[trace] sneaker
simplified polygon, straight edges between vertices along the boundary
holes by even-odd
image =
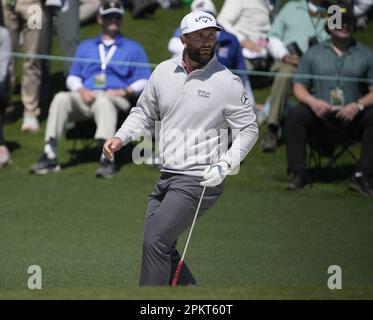
[[[115,173],[115,162],[111,161],[107,159],[104,159],[104,160],[100,162],[100,165],[98,169],[97,167],[96,173],[96,177],[101,178],[110,179],[114,177]]]
[[[277,135],[269,130],[265,133],[265,134],[261,144],[262,151],[265,152],[275,152],[277,148]]]
[[[28,116],[24,116],[23,121],[21,128],[21,132],[24,133],[33,132],[38,132],[39,130],[39,122],[37,118],[38,117],[26,115]]]
[[[354,174],[348,181],[348,185],[349,189],[360,192],[361,193],[365,195],[373,196],[373,178],[364,176],[356,177]]]
[[[0,146],[0,168],[4,167],[10,164],[11,164],[11,162],[10,153],[8,149],[5,145],[1,145],[3,146]]]
[[[57,159],[49,159],[45,153],[43,153],[43,154],[38,162],[34,164],[30,167],[30,172],[33,173],[43,175],[50,173],[57,172],[61,170],[61,168],[57,161]]]

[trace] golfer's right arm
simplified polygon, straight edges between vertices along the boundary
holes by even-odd
[[[153,81],[151,76],[144,90],[140,96],[136,105],[131,111],[119,130],[116,133],[114,137],[107,140],[104,145],[103,150],[104,156],[108,159],[113,159],[113,153],[119,150],[133,139],[140,138],[146,128],[154,127],[154,122],[159,119],[158,104]]]

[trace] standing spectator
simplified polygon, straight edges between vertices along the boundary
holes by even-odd
[[[323,0],[299,0],[288,2],[281,10],[277,16],[268,34],[269,42],[268,49],[270,53],[276,61],[272,67],[272,71],[291,74],[295,72],[300,56],[307,51],[310,45],[315,43],[324,41],[329,37],[324,28],[326,20],[326,9],[327,1]],[[261,145],[263,152],[272,152],[276,151],[278,142],[278,130],[286,101],[291,92],[292,77],[276,76],[271,90],[270,109],[267,124],[267,130],[262,141]]]
[[[23,46],[25,54],[39,54],[42,43],[42,34],[46,29],[46,13],[43,1],[39,0],[9,0],[2,1],[4,18],[5,25],[10,32],[13,50],[17,50],[19,46],[21,32],[23,36]],[[39,123],[37,118],[40,113],[39,104],[41,77],[41,61],[33,57],[25,57],[23,63],[21,87],[21,97],[25,110],[21,130],[23,132],[35,132],[39,130]],[[38,23],[41,23],[41,29],[29,27],[29,19],[33,13],[29,11],[31,6],[37,6],[42,16],[35,19],[41,18],[41,21],[36,21],[36,27]],[[12,81],[13,87],[15,83],[15,63],[13,63]]]
[[[248,76],[245,72],[247,71],[239,41],[237,40],[236,36],[222,29],[223,30],[217,32],[217,48],[216,53],[218,61],[231,70],[239,70],[243,72],[239,75],[244,85],[245,89],[248,94],[250,99],[255,107],[254,98]],[[194,0],[191,4],[191,11],[203,11],[212,14],[215,18],[217,13],[214,3],[210,0]],[[174,56],[181,54],[183,52],[184,48],[180,38],[180,28],[177,28],[173,36],[168,43],[168,51]]]
[[[9,97],[9,90],[8,92],[9,84],[9,68],[11,59],[10,52],[12,51],[11,46],[11,41],[9,31],[5,28],[0,26],[0,168],[5,166],[10,163],[10,154],[8,149],[5,144],[3,131],[5,107],[6,108]]]
[[[66,0],[66,4],[61,9],[58,13],[56,22],[61,54],[66,57],[73,57],[79,43],[80,39],[80,23],[79,19],[80,13],[79,1],[70,0]],[[66,75],[69,70],[71,65],[71,61],[65,61],[64,64],[64,69]],[[97,6],[95,11],[97,14]]]
[[[38,174],[43,174],[60,171],[60,166],[57,160],[57,143],[63,132],[65,122],[69,119],[73,121],[88,119],[94,119],[97,127],[95,137],[101,148],[105,139],[114,135],[116,129],[118,109],[128,112],[131,106],[130,99],[137,97],[145,86],[150,75],[150,67],[110,63],[110,61],[148,64],[148,60],[145,52],[141,45],[134,41],[123,37],[119,32],[124,12],[123,5],[117,0],[103,1],[99,9],[97,19],[102,31],[97,38],[87,40],[81,43],[74,57],[80,60],[73,62],[66,83],[71,92],[61,92],[54,97],[49,110],[45,135],[45,144],[42,156],[38,162],[30,167],[30,172]],[[111,178],[115,172],[115,163],[102,158],[99,167],[96,172],[97,177]],[[97,60],[102,63],[81,61],[80,59]]]
[[[328,29],[331,35],[331,40],[313,46],[301,59],[296,73],[300,75],[336,76],[334,80],[315,78],[317,79],[306,79],[299,77],[294,77],[294,94],[302,104],[292,109],[287,116],[285,126],[285,137],[287,154],[288,172],[293,175],[288,189],[293,190],[302,188],[307,184],[306,161],[306,144],[310,136],[314,135],[325,137],[331,132],[343,133],[352,137],[358,134],[361,138],[361,150],[360,159],[354,173],[349,181],[349,187],[368,195],[373,196],[373,50],[356,41],[352,36],[355,21],[352,12],[352,7],[347,0],[336,2],[341,7],[342,19],[342,29]],[[365,78],[369,82],[359,82],[341,81],[341,77]]]
[[[55,29],[57,29],[60,51],[60,53],[63,57],[72,58],[80,41],[79,3],[79,1],[67,0],[46,0],[45,6],[48,12],[47,32],[43,32],[43,36],[41,52],[46,55],[51,55],[53,34]],[[50,60],[42,60],[42,92],[53,93],[50,89],[51,84],[49,71],[50,67]],[[66,59],[63,63],[65,77],[68,73],[72,62]],[[47,105],[50,101],[50,95],[47,94],[40,97],[40,104]]]
[[[220,25],[227,31],[235,35],[238,39],[243,49],[243,56],[245,57],[249,70],[268,70],[270,63],[266,46],[267,46],[267,33],[270,29],[270,7],[267,0],[225,0],[224,4],[217,18]],[[251,82],[254,87],[259,87],[266,84],[267,80],[266,78],[256,76],[251,78]]]

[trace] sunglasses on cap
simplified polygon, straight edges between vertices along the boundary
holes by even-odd
[[[111,13],[104,15],[101,17],[105,20],[120,20],[122,17],[122,15],[118,13]]]
[[[342,24],[346,24],[350,25],[355,23],[353,22],[355,22],[353,17],[345,16],[345,18],[342,14]]]

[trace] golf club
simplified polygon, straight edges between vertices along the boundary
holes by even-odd
[[[179,278],[180,276],[181,271],[186,252],[190,239],[195,223],[196,219],[198,215],[199,209],[202,202],[203,197],[206,189],[206,186],[204,186],[201,194],[200,198],[194,217],[185,246],[183,252],[182,256],[179,262],[178,263],[172,282],[172,286],[176,286]]]

